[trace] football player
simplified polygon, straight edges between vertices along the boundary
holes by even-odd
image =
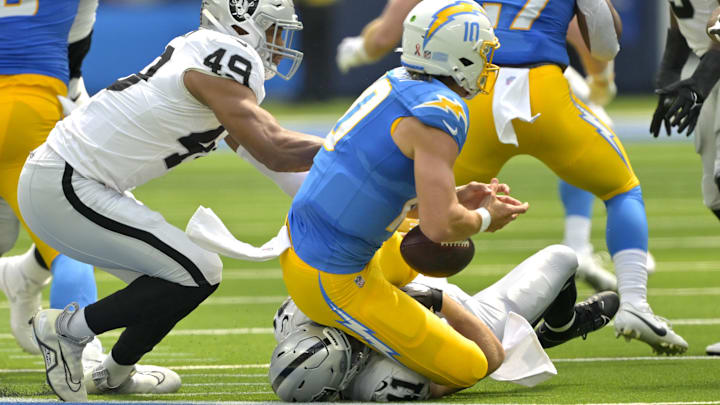
[[[720,43],[718,43],[718,0],[689,0],[681,3],[670,1],[670,26],[668,30],[664,53],[656,80],[656,92],[659,96],[658,104],[653,116],[649,131],[657,138],[664,124],[666,134],[670,135],[671,127],[677,127],[678,132],[686,131],[688,136],[695,130],[695,150],[701,157],[703,172],[701,184],[704,203],[720,220],[720,158],[718,138],[720,123],[717,118],[720,107],[720,88],[717,84],[720,74]],[[681,72],[691,52],[701,59],[699,63],[690,77],[681,80]],[[706,347],[707,354],[718,354],[720,350],[717,344]]]
[[[489,184],[471,183],[456,190],[452,169],[455,158],[463,146],[468,125],[466,104],[462,98],[488,91],[495,68],[490,62],[498,44],[489,21],[477,3],[465,1],[424,0],[410,13],[404,24],[402,67],[389,71],[363,92],[331,130],[291,205],[287,222],[292,246],[280,256],[284,282],[290,295],[301,310],[317,323],[341,329],[432,380],[436,392],[447,393],[471,386],[501,364],[504,354],[499,342],[485,325],[458,305],[445,305],[442,310],[449,324],[429,315],[427,310],[398,289],[412,273],[399,255],[400,236],[395,231],[409,211],[417,204],[424,233],[435,242],[461,240],[480,231],[494,231],[502,228],[528,209],[528,205],[506,195],[510,188],[494,180]],[[445,53],[442,60],[426,58],[415,54],[423,42],[427,51]],[[453,17],[435,24],[436,12]],[[391,269],[392,275],[383,274],[382,269]]]
[[[564,245],[554,245],[541,250],[524,261],[493,285],[471,296],[458,287],[441,279],[419,276],[401,289],[437,314],[441,313],[442,306],[451,302],[458,303],[489,327],[498,340],[503,340],[509,313],[514,312],[533,324],[544,318],[537,328],[537,336],[543,348],[549,348],[599,329],[609,323],[619,306],[618,295],[613,292],[599,293],[580,303],[574,304],[577,296],[574,280],[574,275],[578,262],[573,250]],[[357,370],[347,367],[349,375],[345,377],[323,372],[325,364],[313,369],[299,367],[297,357],[306,357],[301,350],[288,350],[288,336],[294,333],[306,338],[308,333],[296,332],[312,321],[299,310],[292,300],[288,298],[278,310],[273,320],[274,333],[279,349],[271,359],[270,374],[271,384],[282,400],[290,400],[283,391],[307,381],[315,381],[314,388],[306,383],[302,388],[309,391],[304,399],[312,398],[320,389],[342,391],[345,399],[360,401],[420,400],[438,393],[427,389],[430,384],[427,378],[397,365],[389,359],[383,360],[381,354],[373,352],[367,365],[357,366]],[[289,338],[292,345],[299,339]],[[296,370],[285,370],[292,364]],[[329,395],[322,400],[332,400]],[[316,379],[325,379],[322,383]]]
[[[486,3],[488,15],[504,45],[497,52],[496,60],[501,67],[498,84],[490,97],[478,97],[468,103],[471,124],[466,145],[455,163],[455,177],[459,184],[472,180],[487,181],[498,173],[507,160],[519,154],[528,154],[540,160],[569,184],[591,192],[603,200],[607,209],[606,242],[614,264],[622,304],[615,323],[616,335],[638,339],[650,345],[656,353],[677,354],[687,351],[687,342],[673,330],[667,322],[654,314],[647,300],[648,235],[647,222],[640,185],[621,142],[608,126],[599,120],[570,90],[562,71],[569,64],[565,43],[569,24],[576,15],[581,28],[587,31],[587,45],[594,58],[611,61],[619,51],[620,19],[609,0],[581,0],[574,2],[551,0],[544,2],[513,0],[500,0]],[[446,22],[445,15],[438,15],[438,21]],[[426,56],[421,45],[416,53]]]
[[[580,258],[580,266],[576,275],[587,282],[598,291],[609,290],[617,290],[617,281],[615,275],[605,269],[603,264],[594,253],[590,240],[591,216],[594,199],[593,194],[560,180],[559,192],[566,212],[564,243],[576,250]],[[341,72],[345,73],[352,68],[372,63],[389,53],[399,41],[401,36],[401,21],[418,0],[390,0],[380,16],[365,26],[360,36],[344,38],[337,49],[336,62]],[[590,105],[591,110],[606,123],[610,125],[610,118],[603,108],[616,94],[612,62],[598,60],[591,55],[584,43],[575,18],[568,31],[568,41],[575,47],[588,74],[587,78],[583,78],[571,66],[564,70],[574,94]],[[498,32],[501,43],[503,32]]]
[[[69,0],[63,1],[34,0],[20,2],[4,2],[0,7],[0,156],[0,196],[11,208],[15,218],[22,220],[17,205],[17,184],[22,166],[29,153],[43,142],[54,125],[64,115],[60,98],[78,98],[85,93],[81,75],[81,63],[89,48],[98,0]],[[0,288],[10,300],[11,330],[19,345],[27,352],[40,353],[28,322],[40,306],[41,290],[53,274],[50,296],[50,307],[62,308],[74,300],[84,307],[98,299],[92,266],[77,261],[59,253],[41,240],[23,224],[35,245],[24,255],[0,259]],[[9,227],[3,227],[3,239],[8,251],[17,239],[16,225],[8,223]],[[28,35],[17,35],[23,31]]]
[[[225,136],[231,137],[268,168],[279,171],[305,171],[323,142],[317,137],[286,130],[266,111],[259,107],[265,95],[264,81],[276,75],[289,79],[296,71],[303,55],[292,47],[292,34],[302,29],[291,0],[205,0],[202,5],[201,29],[173,39],[163,53],[142,72],[120,79],[61,121],[25,164],[18,187],[18,200],[24,219],[40,238],[65,254],[108,270],[130,284],[126,288],[83,308],[70,304],[63,310],[41,310],[33,319],[34,333],[45,356],[48,383],[61,400],[84,403],[88,391],[122,386],[134,374],[137,361],[157,344],[172,328],[215,290],[221,279],[222,262],[218,256],[193,244],[181,230],[171,225],[158,213],[134,199],[127,190],[165,174],[183,162],[210,153]],[[84,381],[79,356],[85,344],[95,336],[117,328],[125,328],[110,355]],[[288,69],[278,69],[279,61],[289,59]]]

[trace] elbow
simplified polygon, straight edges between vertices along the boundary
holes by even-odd
[[[504,349],[499,341],[496,341],[494,347],[486,353],[485,353],[488,365],[487,376],[493,373],[503,364],[505,357],[505,353]]]
[[[607,46],[601,47],[597,46],[591,48],[590,52],[592,57],[601,61],[608,62],[613,61],[620,49],[619,43],[615,43]]]

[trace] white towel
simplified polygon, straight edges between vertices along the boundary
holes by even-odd
[[[503,363],[490,377],[498,381],[504,381],[511,382],[525,386],[532,387],[558,374],[556,368],[541,346],[531,325],[523,317],[511,311],[507,316],[502,344],[506,355]]]
[[[227,257],[238,259],[258,262],[271,260],[276,258],[291,246],[286,226],[282,227],[277,235],[260,247],[254,246],[236,239],[220,219],[211,209],[199,206],[187,225],[185,232],[191,240],[203,248]]]
[[[493,91],[493,96],[492,107],[497,136],[500,142],[506,144],[511,144],[518,146],[517,136],[512,124],[512,120],[517,119],[532,123],[541,114],[531,115],[529,87],[529,69],[525,68],[510,68],[502,67],[499,72]]]

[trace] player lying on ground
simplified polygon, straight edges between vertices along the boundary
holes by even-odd
[[[582,302],[575,304],[577,294],[574,279],[578,259],[571,249],[562,245],[552,245],[531,256],[494,284],[472,296],[445,280],[419,276],[403,287],[404,291],[439,316],[456,311],[469,313],[487,325],[499,340],[503,340],[510,311],[533,324],[540,322],[536,329],[537,337],[543,348],[549,348],[604,327],[617,311],[619,304],[618,295],[613,292],[599,293]],[[270,362],[270,383],[280,398],[285,401],[334,400],[341,394],[342,398],[358,401],[420,400],[440,396],[444,393],[429,380],[377,352],[367,355],[354,339],[333,328],[321,327],[315,324],[297,308],[292,300],[288,299],[277,312],[273,321],[275,338],[278,343]],[[391,279],[398,275],[388,274]]]
[[[106,269],[128,283],[127,287],[84,308],[71,305],[64,310],[40,311],[33,319],[34,332],[45,356],[48,384],[62,400],[78,402],[86,401],[86,386],[117,388],[131,376],[135,364],[170,332],[175,325],[215,291],[221,280],[222,263],[219,256],[196,245],[179,229],[169,224],[161,215],[131,197],[126,191],[163,175],[180,164],[213,151],[223,137],[231,137],[268,168],[279,171],[307,171],[322,142],[319,138],[283,129],[268,112],[259,107],[265,95],[264,82],[276,74],[288,79],[296,70],[303,55],[292,48],[292,34],[302,28],[291,0],[204,0],[200,29],[172,40],[161,55],[142,72],[120,79],[58,124],[46,140],[27,161],[21,175],[18,201],[27,224],[45,241],[67,255]],[[80,355],[86,343],[96,335],[120,328],[125,328],[105,362],[83,381]],[[287,71],[279,71],[278,64],[284,58],[291,60]]]

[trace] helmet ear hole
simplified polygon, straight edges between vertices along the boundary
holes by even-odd
[[[459,59],[459,60],[463,65],[467,67],[468,66],[472,65],[474,62],[466,58],[463,57]]]

